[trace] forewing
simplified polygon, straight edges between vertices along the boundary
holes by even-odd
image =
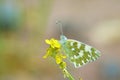
[[[65,49],[65,53],[73,64],[74,64],[75,67],[80,67],[88,63],[96,60],[96,58],[97,60],[100,55],[100,52],[94,48],[88,45],[78,41],[70,39],[68,39],[65,44],[64,49]]]

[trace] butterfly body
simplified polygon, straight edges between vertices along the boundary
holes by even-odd
[[[62,46],[62,49],[71,62],[73,63],[76,68],[79,67],[80,67],[90,62],[92,62],[96,60],[96,58],[97,60],[100,55],[100,52],[96,49],[86,44],[76,40],[71,39],[67,39],[64,35],[61,35],[61,39],[60,42]]]

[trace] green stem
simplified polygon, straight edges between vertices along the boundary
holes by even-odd
[[[73,76],[65,69],[64,70],[65,76],[70,80],[75,80]]]

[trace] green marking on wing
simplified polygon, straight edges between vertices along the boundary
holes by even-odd
[[[94,48],[90,49],[92,50],[92,56],[91,58],[94,62],[97,58],[98,60],[99,55],[100,57],[100,52]]]
[[[81,42],[75,40],[69,39],[68,39],[64,46],[65,55],[66,53],[67,55],[70,60],[74,65],[76,67],[80,67],[88,63],[96,60],[96,58],[97,60],[100,55],[100,52],[98,51],[94,48]]]

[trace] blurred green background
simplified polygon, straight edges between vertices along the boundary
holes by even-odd
[[[65,35],[69,38],[75,39],[83,42],[93,46],[100,50],[102,55],[99,60],[77,69],[74,68],[73,65],[68,62],[69,70],[75,77],[78,80],[79,77],[81,77],[85,80],[120,80],[120,1],[118,0],[0,0],[0,80],[65,80],[63,77],[62,73],[58,67],[52,59],[47,59],[45,60],[41,57],[45,54],[47,46],[44,41],[46,39],[52,38],[53,37],[59,39],[60,34],[59,29],[55,24],[56,20],[61,20],[67,23],[67,27],[63,27],[64,35]]]

